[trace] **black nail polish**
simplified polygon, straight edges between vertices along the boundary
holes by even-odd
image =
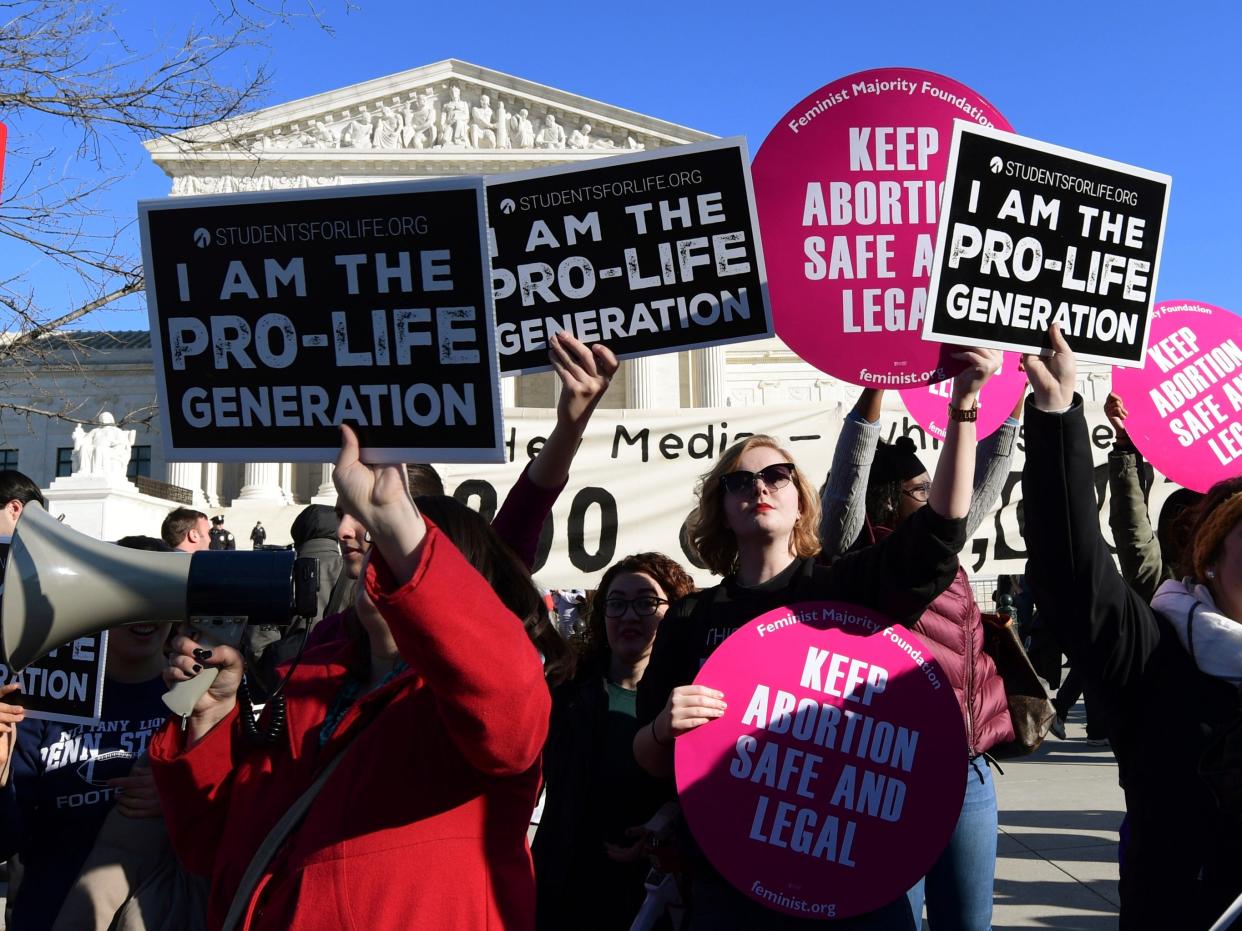
[[[192,669],[193,673],[197,674],[202,671],[202,666],[197,664],[193,664]]]
[[[193,656],[201,662],[204,662],[210,659],[212,655],[212,651],[209,649],[200,649],[193,649]]]

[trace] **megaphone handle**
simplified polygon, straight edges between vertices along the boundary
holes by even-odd
[[[197,702],[210,688],[218,674],[218,669],[211,667],[204,669],[192,679],[178,683],[166,692],[162,700],[171,711],[184,719],[192,713]],[[198,627],[196,631],[196,639],[200,646],[207,649],[224,644],[232,645],[232,638],[214,636],[212,631]]]

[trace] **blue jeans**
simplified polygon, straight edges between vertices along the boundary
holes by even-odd
[[[929,927],[934,931],[990,931],[996,861],[998,820],[996,795],[990,767],[982,756],[968,762],[966,770],[967,785],[961,814],[947,847],[925,877],[907,892],[907,897],[916,920],[920,922],[925,898]]]

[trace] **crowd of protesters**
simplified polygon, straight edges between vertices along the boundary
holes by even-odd
[[[933,476],[908,443],[880,441],[880,392],[865,390],[846,420],[828,478],[806,474],[775,438],[753,435],[725,450],[698,484],[690,541],[719,584],[697,591],[686,569],[664,553],[633,553],[606,569],[566,639],[531,579],[540,530],[567,480],[582,434],[618,366],[610,351],[557,334],[550,359],[562,385],[555,429],[491,523],[445,494],[434,469],[363,464],[353,430],[342,428],[335,509],[312,506],[293,524],[296,549],[321,561],[317,613],[299,633],[251,632],[239,647],[200,645],[191,628],[135,624],[112,631],[101,724],[94,729],[27,720],[10,684],[0,690],[0,856],[15,857],[10,928],[40,928],[788,929],[815,926],[904,929],[990,929],[998,812],[989,750],[1014,738],[1003,681],[983,647],[982,613],[957,554],[997,497],[1024,418],[1023,529],[1031,561],[1016,593],[1023,633],[1049,641],[1058,682],[1063,652],[1089,703],[1092,738],[1111,743],[1127,802],[1120,889],[1123,928],[1208,928],[1242,890],[1242,478],[1222,482],[1205,495],[1175,494],[1153,528],[1146,509],[1144,463],[1124,433],[1125,400],[1111,397],[1107,411],[1119,433],[1109,464],[1116,563],[1101,537],[1088,435],[1073,354],[1054,327],[1050,354],[1022,358],[1032,392],[998,431],[979,442],[972,412],[1000,357],[989,349],[958,353],[946,438]],[[714,869],[678,816],[673,750],[679,738],[720,718],[732,696],[694,682],[702,664],[728,635],[763,612],[795,601],[853,601],[914,630],[928,645],[952,686],[966,728],[965,799],[947,848],[919,883],[871,913],[828,923],[788,917],[745,897]],[[221,520],[178,508],[154,538],[126,538],[121,546],[190,552],[236,546]],[[33,482],[0,472],[0,534],[12,534],[24,507],[46,505]],[[208,670],[216,677],[186,718],[167,720],[161,692]],[[79,779],[98,789],[67,805]],[[255,722],[251,699],[276,695]],[[267,533],[257,524],[250,539],[261,548]],[[1054,733],[1069,712],[1061,698]]]

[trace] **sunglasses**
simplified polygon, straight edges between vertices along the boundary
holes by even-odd
[[[627,610],[632,607],[635,615],[640,618],[653,616],[659,606],[671,604],[669,600],[652,596],[639,596],[632,599],[626,599],[618,597],[608,598],[605,602],[605,616],[611,618],[619,618],[624,616]]]
[[[727,492],[738,494],[746,494],[754,488],[756,481],[761,480],[769,490],[778,490],[788,485],[794,476],[795,466],[791,463],[778,463],[766,467],[758,472],[740,470],[721,475],[721,483]]]

